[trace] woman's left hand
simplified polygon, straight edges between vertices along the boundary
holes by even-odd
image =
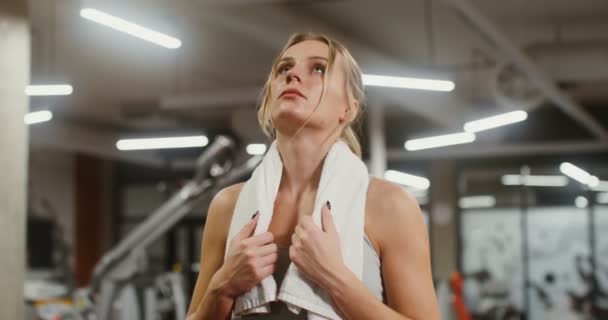
[[[332,215],[330,211],[329,202],[322,207],[322,229],[314,224],[311,216],[306,216],[302,217],[295,229],[292,239],[292,244],[289,250],[289,255],[291,260],[304,275],[321,287],[328,289],[334,278],[346,268],[342,260],[339,236],[335,227]]]

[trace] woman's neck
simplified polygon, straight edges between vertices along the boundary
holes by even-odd
[[[283,163],[283,170],[281,182],[281,192],[296,197],[305,192],[317,190],[322,170],[323,160],[336,139],[317,139],[309,135],[297,135],[294,137],[286,137],[278,135],[276,140],[278,149]]]

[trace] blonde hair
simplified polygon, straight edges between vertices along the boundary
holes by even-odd
[[[262,92],[260,106],[257,113],[259,124],[264,133],[271,139],[275,139],[275,129],[272,123],[270,106],[271,84],[276,75],[276,67],[286,50],[292,46],[304,41],[311,40],[318,41],[326,44],[329,48],[329,57],[324,80],[327,77],[338,53],[344,57],[345,74],[347,83],[347,90],[350,98],[354,98],[359,104],[359,111],[355,118],[343,130],[340,137],[349,147],[353,153],[360,157],[362,156],[361,146],[356,133],[360,127],[360,122],[365,101],[365,94],[363,88],[361,69],[346,47],[337,41],[323,34],[313,33],[298,33],[291,35],[288,41],[274,61],[269,75]]]

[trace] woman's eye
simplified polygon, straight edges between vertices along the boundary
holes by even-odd
[[[289,66],[287,65],[284,65],[280,66],[277,70],[277,74],[283,74],[289,70]]]
[[[324,65],[318,64],[314,66],[313,71],[316,73],[321,73],[321,74],[325,73],[325,71],[326,67]]]

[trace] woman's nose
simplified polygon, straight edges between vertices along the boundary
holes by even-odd
[[[301,78],[296,68],[297,67],[293,67],[289,69],[287,73],[286,78],[287,83],[290,83],[295,80],[296,81],[301,82]]]

